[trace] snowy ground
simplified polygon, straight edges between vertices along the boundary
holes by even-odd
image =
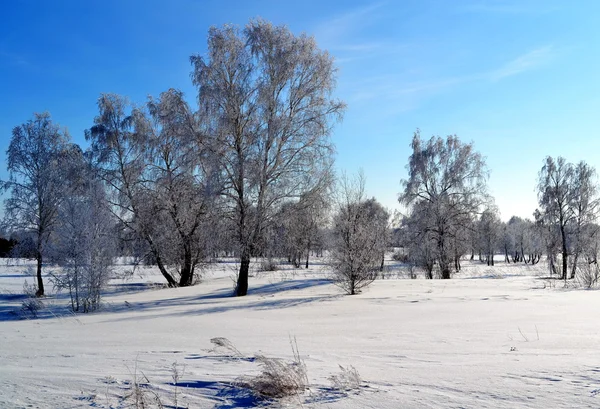
[[[191,288],[159,289],[151,284],[161,281],[153,269],[139,269],[131,280],[113,280],[102,312],[74,315],[67,313],[65,295],[48,296],[38,319],[18,319],[27,264],[12,261],[0,265],[0,408],[125,408],[132,404],[122,398],[128,395],[135,375],[172,408],[175,390],[179,407],[220,409],[261,405],[241,388],[230,385],[242,376],[256,374],[259,368],[252,358],[257,353],[291,360],[290,337],[294,337],[307,366],[311,388],[303,395],[285,402],[282,406],[312,408],[549,408],[600,407],[600,292],[573,290],[540,278],[545,266],[530,267],[500,264],[493,268],[464,261],[464,272],[453,280],[393,279],[378,280],[359,296],[343,296],[338,288],[328,282],[323,265],[306,270],[260,273],[251,279],[248,297],[232,298],[234,263],[218,263],[207,272],[203,283]],[[355,367],[365,382],[359,391],[342,394],[331,387],[328,377],[339,372],[338,365]],[[245,357],[233,358],[228,350],[212,350],[211,337],[227,337]],[[173,386],[172,367],[174,362],[182,375],[177,387]]]

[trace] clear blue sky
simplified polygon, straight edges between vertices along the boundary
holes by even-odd
[[[5,155],[13,127],[29,119],[33,112],[50,111],[55,121],[68,128],[74,140],[85,146],[83,130],[91,126],[99,93],[113,92],[129,96],[135,102],[143,102],[148,94],[156,95],[172,86],[183,90],[192,103],[197,96],[189,78],[191,53],[205,53],[208,27],[228,23],[243,25],[251,18],[260,16],[277,24],[286,24],[292,31],[313,34],[321,48],[326,49],[336,58],[339,71],[337,95],[349,104],[344,121],[334,130],[338,168],[352,174],[362,167],[367,178],[367,191],[389,208],[398,208],[396,197],[401,189],[400,180],[405,177],[411,137],[417,126],[424,136],[456,134],[464,141],[471,141],[486,158],[491,172],[489,183],[504,220],[514,214],[529,217],[536,207],[535,182],[544,157],[562,155],[572,162],[583,160],[600,169],[600,1],[528,1],[524,0],[402,1],[229,1],[26,1],[3,2],[0,20],[0,178],[6,178]]]

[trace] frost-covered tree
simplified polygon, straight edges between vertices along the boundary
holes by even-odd
[[[157,213],[156,204],[149,196],[143,185],[145,180],[144,175],[146,168],[144,160],[144,153],[140,148],[140,141],[134,131],[134,124],[130,104],[126,98],[113,94],[102,94],[98,101],[99,114],[94,120],[94,126],[86,132],[86,138],[91,144],[91,148],[94,155],[94,162],[100,176],[108,188],[108,198],[111,210],[124,227],[146,243],[160,271],[165,278],[169,286],[177,286],[177,282],[167,269],[157,238],[161,232],[157,228],[155,217]]]
[[[480,247],[482,249],[485,256],[485,260],[488,266],[494,266],[494,255],[496,251],[501,229],[501,223],[499,218],[497,209],[493,207],[487,207],[482,213],[478,222],[478,228]]]
[[[317,189],[330,180],[333,147],[329,137],[334,122],[340,118],[345,104],[332,98],[336,73],[331,56],[318,48],[313,38],[305,35],[295,35],[286,27],[273,25],[260,19],[250,22],[243,30],[235,26],[213,27],[208,32],[208,56],[191,56],[193,66],[192,79],[198,90],[200,113],[210,120],[210,131],[218,140],[216,154],[226,183],[224,195],[227,199],[229,217],[236,225],[235,236],[240,263],[235,294],[242,296],[247,294],[249,269],[251,256],[258,253],[260,241],[282,203]]]
[[[24,232],[32,238],[35,249],[37,286],[36,296],[44,296],[44,285],[42,277],[42,267],[46,244],[56,226],[59,208],[64,196],[64,174],[61,165],[69,139],[68,134],[52,121],[48,113],[34,114],[34,118],[14,128],[7,153],[8,180],[0,182],[2,189],[9,192],[10,196],[5,202],[5,215],[4,222],[10,229]]]
[[[305,268],[309,268],[309,259],[311,250],[315,244],[319,242],[323,233],[322,227],[326,222],[326,218],[330,207],[327,200],[327,192],[312,192],[312,194],[303,195],[298,202],[285,203],[281,208],[277,215],[276,229],[278,233],[277,237],[271,239],[284,244],[281,250],[293,264],[298,268],[304,262]]]
[[[139,109],[134,111],[134,124],[136,137],[140,142],[140,150],[143,154],[146,172],[143,186],[149,201],[154,202],[156,223],[162,234],[156,236],[158,244],[161,249],[167,263],[176,266],[179,277],[179,286],[187,286],[192,284],[198,265],[207,258],[213,229],[211,227],[218,214],[217,198],[221,191],[218,172],[214,158],[210,139],[201,128],[202,125],[183,98],[183,94],[177,90],[171,89],[162,93],[158,99],[149,98],[147,113]]]
[[[412,212],[402,220],[402,243],[404,248],[408,250],[408,261],[413,267],[417,267],[424,270],[426,279],[434,279],[434,272],[435,262],[437,258],[437,244],[435,235],[427,228],[429,215],[428,213],[429,207],[423,202],[417,202],[414,206]],[[418,209],[421,205],[424,208]]]
[[[472,144],[464,144],[455,136],[449,136],[444,139],[440,137],[433,137],[427,141],[423,141],[418,130],[414,135],[411,145],[413,152],[409,159],[408,170],[408,179],[403,181],[404,189],[399,198],[400,202],[410,207],[411,212],[420,212],[424,215],[416,218],[422,222],[421,227],[436,244],[436,261],[440,269],[442,279],[451,278],[452,262],[456,260],[456,249],[455,245],[465,229],[469,229],[474,219],[488,199],[486,184],[487,172],[483,157],[475,151]]]
[[[556,268],[557,253],[561,255],[561,265],[560,276],[566,280],[569,276],[568,271],[569,265],[571,269],[570,278],[575,278],[579,258],[593,234],[593,227],[598,215],[599,203],[595,169],[582,161],[576,165],[568,162],[562,157],[557,158],[547,157],[538,177],[538,184],[537,189],[540,208],[537,222],[546,226],[547,232],[546,238],[551,270]],[[568,258],[573,255],[570,265]]]
[[[333,270],[333,276],[335,283],[352,296],[375,280],[381,263],[382,255],[386,248],[389,238],[388,230],[389,214],[375,199],[364,199],[364,179],[360,177],[354,182],[344,179],[341,183],[341,191],[337,211],[333,219],[332,238],[330,249],[330,263]]]
[[[572,248],[573,257],[571,273],[570,279],[575,278],[579,257],[589,246],[593,245],[593,238],[596,234],[597,230],[595,224],[597,220],[600,202],[598,196],[598,190],[596,178],[596,171],[592,166],[582,161],[574,166],[573,175],[573,179],[570,184],[571,194],[571,204],[573,211],[573,224],[572,229],[573,233]]]
[[[559,236],[560,246],[560,252],[562,260],[561,278],[567,278],[568,260],[568,227],[573,219],[574,215],[572,207],[572,193],[570,187],[573,177],[574,172],[573,165],[569,163],[562,157],[555,159],[549,156],[545,160],[545,164],[539,172],[537,190],[539,203],[543,220],[550,230],[548,238],[554,238],[557,230]],[[556,253],[554,252],[556,240],[551,240],[552,246],[548,245],[551,268],[554,267],[553,262],[556,257]]]
[[[192,284],[197,265],[207,256],[208,216],[215,208],[212,201],[219,193],[219,188],[213,181],[214,165],[202,131],[198,116],[193,113],[179,91],[172,89],[161,94],[158,99],[150,98],[146,107],[133,107],[122,97],[115,95],[102,95],[98,102],[100,113],[95,119],[95,124],[87,133],[87,137],[91,142],[99,173],[109,188],[109,198],[113,212],[127,230],[146,243],[153,259],[170,286],[186,286]]]
[[[52,260],[62,267],[62,271],[53,275],[54,285],[60,289],[65,289],[69,292],[72,310],[86,312],[94,311],[100,307],[101,295],[109,281],[117,248],[115,220],[108,208],[104,187],[96,175],[90,163],[84,156],[79,147],[75,146],[70,150],[69,159],[62,164],[68,171],[66,182],[65,196],[59,208],[58,223],[49,246]]]

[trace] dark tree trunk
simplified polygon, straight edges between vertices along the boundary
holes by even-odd
[[[37,286],[36,297],[39,297],[44,296],[44,286],[42,278],[42,255],[40,245],[38,245],[38,248],[36,253],[37,265]]]
[[[385,253],[383,253],[381,258],[381,262],[379,271],[382,272],[384,269],[384,263],[385,257]]]
[[[183,262],[181,268],[181,274],[180,279],[179,286],[188,286],[192,285],[193,279],[193,270],[192,255],[190,250],[185,249],[184,253]]]
[[[236,289],[236,296],[246,296],[248,289],[248,282],[250,261],[250,257],[249,252],[243,251],[241,256],[240,265]]]
[[[565,227],[561,221],[561,227],[562,249],[562,274],[564,279],[567,280],[568,260],[566,233]]]
[[[169,287],[173,288],[178,286],[177,283],[171,275],[167,270],[160,256],[157,252],[153,252],[154,255],[156,259],[156,262],[160,272],[167,281]]]

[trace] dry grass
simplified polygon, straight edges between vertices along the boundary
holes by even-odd
[[[254,377],[242,379],[239,384],[249,389],[256,395],[262,398],[273,399],[279,399],[292,396],[296,396],[304,392],[308,386],[307,369],[304,361],[300,356],[295,339],[290,341],[293,353],[293,359],[291,362],[276,358],[267,357],[263,355],[257,355],[255,358],[262,369],[260,374]]]
[[[329,377],[333,388],[340,391],[345,392],[361,388],[362,380],[357,370],[352,366],[343,367],[342,365],[338,365],[340,369],[339,373]]]

